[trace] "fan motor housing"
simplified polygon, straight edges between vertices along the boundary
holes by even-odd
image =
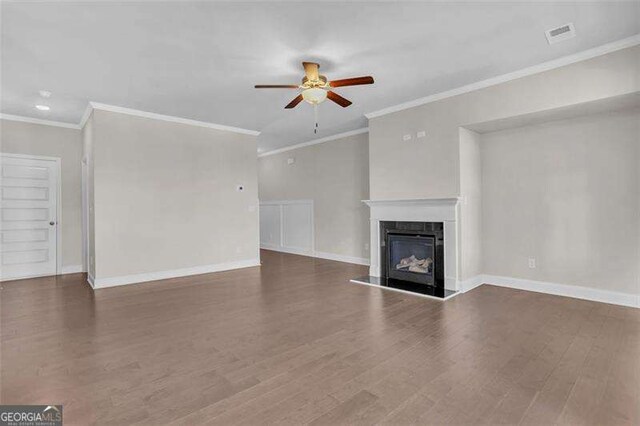
[[[326,76],[322,75],[319,75],[319,79],[315,81],[313,81],[309,80],[306,76],[302,78],[302,84],[305,88],[322,87],[326,87],[327,85],[327,80]]]

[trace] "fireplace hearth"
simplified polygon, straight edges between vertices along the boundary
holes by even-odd
[[[373,284],[392,288],[404,291],[442,298],[447,298],[456,292],[445,289],[444,270],[444,224],[439,222],[380,221],[380,277],[362,277],[352,281],[368,284]]]

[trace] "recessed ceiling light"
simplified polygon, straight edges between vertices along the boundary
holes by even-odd
[[[40,90],[39,92],[40,96],[44,98],[48,98],[50,97],[52,93],[50,91],[44,90]]]
[[[40,105],[40,104],[35,106],[36,108],[37,109],[41,111],[49,111],[50,109],[50,107],[45,105]]]

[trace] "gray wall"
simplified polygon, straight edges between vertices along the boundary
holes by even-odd
[[[473,131],[460,127],[460,194],[462,198],[460,209],[460,267],[460,280],[466,280],[482,273],[482,220],[481,153],[481,135]]]
[[[640,271],[640,112],[634,111],[594,115],[485,134],[481,140],[483,236],[483,272],[487,274],[553,282],[630,293],[638,293]],[[527,262],[530,257],[536,258],[536,269],[530,269]]]
[[[460,195],[459,127],[473,124],[563,107],[636,92],[640,89],[640,47],[636,46],[598,57],[479,90],[386,115],[370,119],[370,193],[373,200],[454,197]],[[413,134],[413,140],[404,143],[403,134]],[[426,137],[417,139],[416,132],[426,130]]]
[[[364,247],[369,244],[369,208],[360,200],[369,199],[368,134],[364,133],[259,158],[259,192],[261,201],[304,199],[314,199],[315,239],[315,250],[319,252],[368,259],[370,251]],[[291,165],[287,164],[287,158],[295,158],[295,163]]]
[[[82,255],[82,210],[81,187],[81,169],[82,149],[81,132],[74,129],[7,120],[0,120],[0,152],[57,157],[61,159],[62,190],[62,217],[59,224],[61,227],[62,267],[81,267],[83,262]]]
[[[85,180],[86,187],[84,188],[86,200],[83,209],[88,208],[83,213],[83,218],[87,228],[85,245],[87,245],[87,257],[86,261],[87,271],[90,277],[95,278],[95,230],[94,175],[93,146],[93,119],[94,115],[92,111],[82,131],[83,157],[86,163]]]
[[[95,279],[100,279],[254,260],[259,258],[257,164],[256,137],[214,129],[175,123],[94,109],[92,121],[95,233]],[[236,190],[236,185],[245,185],[243,193]]]

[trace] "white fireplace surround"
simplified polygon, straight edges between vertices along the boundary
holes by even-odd
[[[459,260],[458,222],[459,214],[459,198],[439,198],[434,199],[384,200],[363,200],[370,208],[370,248],[371,252],[370,275],[376,277],[380,277],[380,221],[440,222],[444,222],[444,250],[445,288],[449,290],[460,291],[458,270]]]

